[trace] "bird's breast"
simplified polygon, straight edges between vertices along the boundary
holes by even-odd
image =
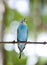
[[[27,29],[26,28],[22,28],[22,26],[19,30],[18,36],[19,40],[24,41],[26,41],[27,37]]]

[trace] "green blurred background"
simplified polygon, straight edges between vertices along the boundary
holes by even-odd
[[[0,41],[13,41],[13,40],[17,41],[17,28],[20,23],[21,20],[25,18],[27,20],[28,32],[29,32],[28,35],[28,41],[38,42],[42,42],[46,41],[47,43],[47,0],[0,0]],[[25,49],[24,50],[22,54],[22,58],[20,60],[19,57],[19,50],[17,46],[17,44],[0,44],[0,65],[47,65],[47,44],[43,45],[45,44],[27,44]]]

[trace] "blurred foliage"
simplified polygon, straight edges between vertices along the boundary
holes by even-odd
[[[5,9],[6,9],[4,14],[5,26],[7,29],[13,21],[18,21],[19,23],[21,19],[22,20],[24,17],[27,21],[27,25],[29,29],[29,32],[31,32],[31,28],[33,32],[34,26],[33,21],[28,17],[30,16],[27,17],[23,16],[18,12],[17,11],[12,9],[7,6],[9,5],[5,5]]]
[[[40,57],[39,56],[38,61],[36,65],[46,65],[47,61],[47,58],[45,57]]]
[[[26,65],[27,59],[28,58],[23,55],[25,54],[22,54],[22,58],[20,60],[19,58],[19,54],[13,50],[14,51],[8,51],[4,50],[5,57],[4,55],[5,59],[3,60],[5,61],[4,65]]]
[[[32,16],[31,17],[32,14],[30,13],[34,10],[32,6],[33,6],[32,2],[33,4],[35,0],[30,0],[30,9],[31,7],[30,11],[31,9],[29,16],[23,16],[16,10],[9,8],[9,7],[6,3],[5,5],[5,9],[4,18],[5,24],[5,28],[8,28],[13,21],[21,22],[19,21],[22,20],[24,17],[27,21],[27,23],[29,30],[28,28],[29,32],[29,33],[34,31],[35,30],[35,26],[33,20],[31,20]],[[47,22],[47,16],[43,16],[39,17],[42,18],[42,23],[46,24]],[[40,0],[41,4],[43,3],[42,7],[44,4],[44,0]],[[36,22],[36,24],[37,24],[37,23]]]
[[[27,20],[27,25],[29,30],[29,34],[32,30],[32,33],[35,29],[36,31],[35,26],[32,20],[31,19],[31,14],[27,17],[23,16],[17,11],[13,9],[9,8],[9,6],[5,4],[5,9],[4,18],[5,24],[5,28],[8,28],[13,21],[17,21],[18,22],[24,18]],[[19,54],[14,51],[5,51],[4,49],[5,58],[4,62],[5,60],[5,64],[3,65],[26,65],[27,59],[22,53],[22,58],[20,59],[18,58]],[[46,58],[39,58],[38,63],[35,65],[44,65],[47,61],[47,60],[44,59]],[[47,24],[47,16],[41,16],[42,20],[42,23]],[[30,0],[30,4],[31,6],[32,7],[32,2],[33,4],[34,0]],[[43,0],[41,0],[42,4],[43,6]],[[31,8],[31,10],[33,9]],[[36,22],[36,24],[37,24],[37,23]],[[35,32],[35,34],[36,34],[36,33]]]
[[[47,16],[42,16],[42,20],[44,24],[47,24]]]
[[[27,24],[29,32],[29,35],[31,31],[32,33],[35,29],[35,26],[33,21],[31,20],[32,16],[31,18],[31,12],[29,16],[23,16],[17,11],[13,9],[9,8],[9,7],[6,3],[5,6],[5,10],[4,17],[5,23],[5,27],[8,28],[13,21],[21,22],[19,21],[22,20],[24,17],[27,21]],[[42,23],[47,23],[47,16],[41,16],[42,18]],[[31,11],[32,9],[32,5],[31,5],[34,1],[35,0],[30,0]],[[40,1],[43,2],[43,0]],[[36,24],[37,24],[37,23],[36,22]]]
[[[6,27],[9,27],[10,23],[16,20],[17,21],[19,21],[22,17],[23,19],[23,16],[15,10],[14,10],[10,8],[6,5],[5,4],[5,9],[6,9],[4,14],[5,24]]]

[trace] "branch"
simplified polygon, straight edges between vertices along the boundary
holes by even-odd
[[[18,42],[14,40],[14,41],[9,42],[11,41],[7,42],[0,42],[0,44],[6,44],[4,43],[8,44],[6,43],[11,44],[9,43],[14,44],[22,43],[31,44],[47,44],[47,42],[43,41],[45,42],[29,42],[31,41],[25,42]]]

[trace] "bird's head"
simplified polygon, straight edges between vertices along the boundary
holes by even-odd
[[[21,22],[22,24],[26,24],[26,22],[25,17]]]

